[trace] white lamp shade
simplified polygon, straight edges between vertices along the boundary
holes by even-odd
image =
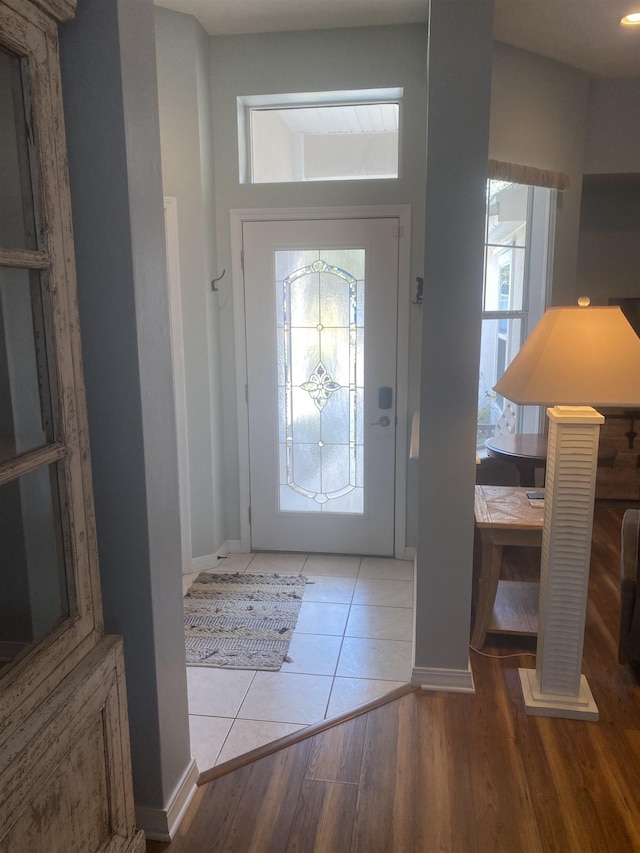
[[[548,309],[494,388],[496,392],[517,404],[530,405],[546,405],[553,404],[572,405],[640,407],[640,340],[618,306],[566,307]]]

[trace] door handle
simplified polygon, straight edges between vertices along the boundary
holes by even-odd
[[[387,415],[383,415],[377,421],[369,423],[372,425],[378,425],[384,427],[389,426],[391,422],[390,419]]]

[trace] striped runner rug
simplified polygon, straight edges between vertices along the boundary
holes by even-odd
[[[202,571],[184,596],[184,620],[187,665],[237,669],[279,671],[287,656],[290,641],[295,628],[307,580],[304,576],[269,574],[225,574]]]

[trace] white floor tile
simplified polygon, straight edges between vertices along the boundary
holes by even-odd
[[[188,699],[189,714],[222,717],[235,717],[250,686],[256,671],[246,670],[228,670],[210,667],[198,667],[188,666],[187,671]]]
[[[334,676],[342,642],[342,637],[336,636],[305,634],[294,632],[290,645],[288,655],[292,662],[283,664],[281,672],[286,673],[298,673]]]
[[[306,555],[301,554],[283,553],[257,553],[251,562],[247,572],[252,573],[300,574],[306,559]]]
[[[411,608],[362,605],[351,605],[345,636],[354,637],[399,640],[411,642],[413,637],[413,613]]]
[[[390,681],[375,679],[370,679],[335,677],[330,699],[327,717],[332,717],[350,711],[367,702],[389,693],[407,682],[399,681]]]
[[[304,597],[304,602],[342,603],[350,605],[356,582],[355,578],[324,576],[308,576],[308,582],[305,588]]]
[[[414,575],[414,565],[413,561],[398,560],[390,558],[370,557],[363,557],[361,563],[358,578],[371,578],[395,580],[413,581]]]
[[[351,603],[383,606],[412,608],[414,587],[413,582],[397,580],[358,578]]]
[[[361,559],[360,557],[338,556],[310,555],[304,565],[303,573],[308,576],[317,575],[328,576],[351,577],[355,578],[358,574]]]
[[[296,627],[296,632],[312,634],[343,635],[345,628],[349,611],[349,605],[312,602],[302,602]]]
[[[345,637],[342,646],[337,668],[336,675],[343,677],[380,679],[406,682],[410,681],[412,668],[412,643],[394,640]]]
[[[223,748],[215,764],[219,765],[236,757],[299,730],[305,727],[295,724],[290,724],[278,722],[268,722],[236,719],[232,726]]]
[[[308,724],[322,720],[325,716],[333,678],[326,676],[288,673],[258,672],[238,712],[238,717],[242,719]]]
[[[195,758],[199,771],[202,772],[215,766],[216,760],[234,721],[233,718],[227,718],[189,715],[189,722],[191,749],[191,754]]]

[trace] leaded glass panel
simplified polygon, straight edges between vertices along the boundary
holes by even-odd
[[[280,511],[287,511],[363,513],[362,463],[363,459],[364,311],[364,250],[360,249],[275,251],[277,331],[278,352],[277,356],[280,483]]]

